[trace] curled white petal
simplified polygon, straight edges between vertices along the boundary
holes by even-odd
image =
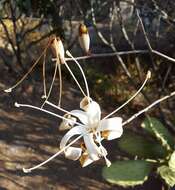
[[[71,128],[75,125],[76,121],[76,118],[71,116],[72,115],[66,114],[65,113],[64,117],[67,118],[67,119],[63,119],[63,120],[60,125],[59,128],[60,131],[66,130]],[[68,119],[69,119],[70,120],[66,120]]]
[[[88,121],[89,127],[93,128],[95,127],[96,129],[96,127],[100,121],[101,115],[101,111],[100,107],[98,103],[94,101],[91,101],[87,108],[87,111],[86,112],[88,116]]]
[[[87,108],[89,104],[92,100],[92,99],[86,96],[86,97],[83,98],[80,103],[80,108],[86,111]]]
[[[80,103],[80,108],[82,108],[86,112],[88,120],[88,124],[87,127],[90,128],[96,128],[98,124],[100,121],[101,115],[101,111],[100,107],[98,103],[94,101],[92,101],[92,99],[88,97],[85,97],[85,99],[84,97]]]
[[[76,135],[79,135],[86,134],[85,128],[84,130],[83,127],[79,126],[76,126],[74,127],[67,132],[63,137],[60,143],[60,149],[64,148],[70,139],[72,137]]]
[[[116,138],[118,138],[123,134],[122,119],[121,117],[112,117],[114,118],[105,119],[100,121],[100,125],[97,130],[103,132],[107,131],[106,132],[108,133],[107,138],[107,140],[112,140]]]
[[[73,110],[69,113],[71,113],[79,119],[83,124],[87,125],[88,123],[88,117],[86,112],[79,110]]]
[[[67,130],[72,128],[71,124],[70,126],[69,123],[67,120],[65,121],[66,120],[62,121],[60,125],[59,126],[59,131],[62,131]]]
[[[65,157],[71,160],[75,160],[74,161],[79,159],[82,153],[82,149],[80,148],[74,147],[70,147],[66,149],[65,153]]]
[[[101,154],[99,147],[95,144],[93,137],[93,134],[88,134],[83,136],[86,148],[87,148],[87,152],[89,156],[93,161],[94,159],[94,161],[99,159],[99,155]]]
[[[88,154],[84,153],[81,157],[80,160],[82,167],[85,167],[89,165],[94,162],[94,160],[90,158]]]

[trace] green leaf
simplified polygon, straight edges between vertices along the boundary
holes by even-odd
[[[173,138],[169,132],[159,120],[153,117],[149,117],[144,120],[144,121],[141,125],[142,129],[143,128],[152,135],[154,135],[162,144],[162,145],[166,147],[167,149],[168,150],[174,147],[174,142]]]
[[[175,172],[175,150],[172,154],[168,163],[170,169],[174,172]]]
[[[175,172],[174,172],[167,166],[164,165],[162,166],[157,169],[157,171],[160,175],[165,181],[169,186],[173,187],[175,184]]]
[[[103,176],[108,182],[119,185],[124,187],[131,186],[140,185],[144,183],[148,178],[148,176],[151,171],[153,164],[143,160],[130,160],[126,161],[117,161],[110,166],[109,168],[105,167],[103,169]]]
[[[154,141],[148,139],[136,133],[129,131],[131,130],[126,130],[123,135],[118,141],[118,145],[121,150],[133,156],[137,156],[141,158],[151,158],[149,159],[158,158],[162,158],[166,156],[167,155],[167,151],[159,144]]]

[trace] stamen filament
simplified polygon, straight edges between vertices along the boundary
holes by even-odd
[[[80,139],[84,134],[79,136],[78,137],[68,144],[68,145],[61,149],[56,153],[52,156],[43,162],[33,167],[28,169],[24,168],[23,167],[23,172],[26,173],[30,173],[31,171],[36,169],[44,165],[56,157],[63,152],[69,147]]]
[[[66,62],[65,61],[65,65],[68,70],[72,76],[74,80],[78,86],[82,93],[85,97],[87,96],[81,86],[73,73]]]
[[[142,85],[135,94],[122,105],[120,107],[116,109],[112,112],[103,118],[102,120],[106,119],[114,114],[121,109],[126,105],[137,96],[144,87],[147,82],[151,77],[151,73],[152,72],[148,71],[146,77],[146,78]]]
[[[58,68],[57,63],[56,61],[54,73],[51,84],[48,94],[46,97],[46,98],[44,102],[41,107],[42,109],[44,106],[46,101],[49,99],[53,86],[56,76],[57,72],[57,66]]]
[[[3,91],[9,93],[10,92],[20,84],[21,84],[28,75],[32,72],[34,68],[37,64],[43,55],[46,53],[48,46],[43,50],[43,51],[36,61],[34,63],[29,69],[27,73],[25,74],[24,75],[16,84],[9,88]]]
[[[87,97],[91,97],[90,96],[88,85],[85,74],[81,66],[78,62],[67,49],[66,53],[68,56],[72,58],[79,68],[81,72],[84,79],[85,84],[87,93]]]
[[[62,82],[62,77],[61,68],[61,64],[58,63],[58,67],[59,77],[59,83],[60,81],[59,86],[59,97],[58,106],[61,107],[62,91],[63,84],[62,86],[63,83]]]
[[[47,94],[46,87],[46,71],[45,67],[46,63],[45,61],[46,57],[46,53],[44,54],[43,67],[43,83],[44,93],[44,97],[45,99],[47,95],[45,94]]]
[[[66,113],[75,117],[78,117],[76,115],[58,106],[48,101],[45,102],[45,103],[57,109]]]
[[[98,132],[99,133],[94,133],[96,137],[96,139],[97,141],[100,146],[99,148],[100,148],[102,152],[102,156],[104,157],[107,167],[110,167],[111,163],[109,160],[110,159],[107,159],[105,151],[104,153],[104,148],[102,144],[101,143],[102,138],[100,133]]]
[[[16,102],[15,105],[17,107],[26,107],[34,109],[39,110],[43,112],[47,113],[61,119],[69,121],[69,122],[72,121],[72,120],[59,115],[49,111],[42,108],[41,108],[34,106],[26,104],[20,104]],[[84,127],[84,125],[78,122],[76,122],[74,123],[80,126]]]

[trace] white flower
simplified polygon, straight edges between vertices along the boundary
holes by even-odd
[[[106,149],[102,146],[101,142],[103,139],[112,140],[118,138],[122,135],[123,131],[122,124],[122,118],[118,117],[115,117],[107,119],[102,119],[101,121],[101,111],[100,107],[98,103],[89,98],[86,97],[81,101],[80,106],[84,111],[80,110],[74,110],[69,113],[73,115],[73,117],[77,117],[83,125],[80,126],[76,124],[68,131],[62,139],[60,145],[60,149],[63,149],[67,145],[69,140],[73,137],[77,135],[82,135],[84,143],[83,142],[80,148],[71,146],[67,148],[64,152],[65,153],[65,157],[72,160],[77,160],[79,159],[83,167],[84,167],[101,158],[102,157],[104,157],[106,162],[107,166],[110,166],[110,161],[106,158],[107,154],[107,153]],[[61,122],[61,127],[65,121]]]
[[[62,139],[60,143],[60,150],[53,155],[49,158],[41,163],[33,167],[27,169],[23,168],[23,171],[26,173],[30,172],[44,165],[62,153],[64,153],[67,158],[73,160],[77,160],[79,159],[83,167],[84,167],[101,158],[102,156],[105,159],[107,166],[110,166],[110,161],[106,158],[107,154],[106,150],[101,143],[104,139],[108,140],[112,140],[118,138],[122,135],[123,131],[123,126],[125,125],[144,112],[148,109],[148,107],[140,112],[136,115],[134,115],[126,121],[122,123],[122,118],[118,117],[109,118],[114,114],[121,109],[126,105],[133,99],[134,99],[143,88],[148,80],[152,76],[149,70],[146,77],[146,78],[142,85],[134,95],[122,105],[106,116],[101,120],[101,110],[99,104],[90,98],[89,93],[88,87],[86,79],[84,79],[85,81],[88,96],[84,96],[86,97],[80,102],[80,108],[84,110],[74,110],[69,112],[62,108],[53,104],[48,101],[46,101],[47,104],[67,114],[62,116],[48,110],[30,105],[24,104],[15,103],[15,107],[26,107],[42,111],[56,117],[63,119],[63,121],[61,124],[61,130],[70,129],[65,135]],[[74,144],[83,137],[84,142],[82,143],[80,147],[76,147]],[[78,135],[75,139],[68,143],[71,138]],[[85,77],[84,73],[82,72],[84,77]]]

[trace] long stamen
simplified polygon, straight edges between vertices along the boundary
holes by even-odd
[[[43,162],[31,168],[27,169],[23,168],[23,172],[26,173],[32,172],[31,171],[36,169],[44,165],[56,157],[63,152],[69,147],[80,139],[84,134],[79,136],[66,146],[65,147],[61,149],[56,153],[52,156]]]
[[[60,83],[59,88],[59,97],[58,106],[61,107],[62,91],[62,86],[63,88],[62,81],[62,77],[61,68],[61,64],[58,64],[59,80]]]
[[[88,85],[85,74],[81,66],[78,62],[67,49],[66,53],[68,56],[72,58],[79,68],[81,72],[84,79],[85,84],[87,93],[87,97],[90,97]]]
[[[82,93],[85,97],[87,96],[83,90],[81,86],[73,73],[66,62],[65,61],[65,65],[68,70],[72,76],[74,80],[78,86]]]
[[[20,84],[21,84],[28,75],[32,72],[34,68],[37,64],[41,58],[46,52],[49,45],[47,45],[47,46],[43,51],[36,61],[35,62],[29,69],[28,71],[16,84],[9,88],[3,91],[9,93],[10,92]]]
[[[104,148],[102,144],[101,143],[102,138],[100,133],[94,133],[96,137],[96,139],[99,145],[100,145],[99,149],[100,148],[102,152],[102,156],[104,157],[107,167],[110,167],[111,165],[111,161],[110,163],[109,159],[107,159],[105,151],[104,153]]]
[[[43,112],[47,113],[61,119],[66,120],[70,122],[72,121],[72,120],[59,115],[49,111],[42,108],[41,108],[34,106],[26,104],[20,104],[16,102],[15,105],[17,107],[26,107],[34,109],[39,110]],[[84,125],[78,122],[76,122],[74,123],[80,126],[84,127]]]
[[[114,114],[121,109],[126,105],[137,96],[144,87],[147,82],[151,77],[151,73],[152,72],[148,71],[146,77],[146,78],[142,85],[135,94],[122,105],[118,108],[116,109],[112,112],[103,118],[102,120],[106,119],[112,115]]]
[[[49,99],[53,86],[56,76],[57,72],[57,68],[58,66],[56,61],[55,68],[55,69],[53,77],[49,91],[47,96],[46,97],[45,101],[44,102],[41,107],[42,109],[44,106],[46,101]],[[59,64],[59,63],[58,62],[58,64]]]
[[[57,109],[66,113],[75,117],[78,117],[76,115],[58,106],[48,101],[46,101],[46,105],[47,104]]]
[[[47,97],[46,84],[46,66],[45,68],[46,62],[45,61],[46,57],[46,53],[44,54],[43,67],[43,82],[44,94],[43,98],[46,98]]]
[[[111,166],[111,162],[110,161],[106,156],[102,145],[100,141],[100,145],[102,153],[106,163],[107,167],[110,167]]]

